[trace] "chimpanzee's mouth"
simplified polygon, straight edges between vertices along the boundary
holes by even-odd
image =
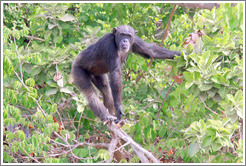
[[[120,49],[120,51],[127,52],[129,51],[128,47],[126,46],[122,46]]]
[[[128,45],[126,44],[122,44],[120,48],[122,49],[120,50],[128,50]]]

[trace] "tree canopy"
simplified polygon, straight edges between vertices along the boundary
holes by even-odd
[[[3,83],[2,89],[3,93],[2,109],[3,124],[3,163],[102,163],[106,162],[119,163],[159,162],[166,163],[243,163],[243,126],[244,122],[243,97],[244,90],[243,81],[243,42],[244,28],[243,19],[244,4],[216,3],[212,4],[156,3],[5,3],[3,5],[2,35],[3,51],[2,59]],[[70,75],[72,62],[80,52],[119,25],[129,25],[138,31],[138,36],[147,42],[154,43],[168,49],[182,51],[182,55],[171,60],[157,60],[145,59],[132,53],[128,55],[126,62],[123,66],[123,104],[125,123],[118,128],[130,137],[122,141],[117,137],[115,129],[104,124],[96,117],[88,106],[83,94],[74,86]]]

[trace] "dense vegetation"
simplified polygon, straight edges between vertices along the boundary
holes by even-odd
[[[207,9],[190,9],[177,5],[172,16],[173,4],[149,3],[119,3],[115,4],[87,3],[31,3],[27,4],[5,3],[3,7],[3,110],[3,160],[7,163],[33,162],[50,163],[91,163],[104,162],[110,157],[107,149],[99,148],[92,144],[109,142],[111,138],[109,130],[93,113],[89,108],[84,97],[73,84],[70,75],[72,62],[79,52],[119,25],[128,24],[138,31],[138,36],[149,42],[154,42],[166,48],[187,52],[172,60],[155,60],[153,63],[137,55],[129,54],[127,61],[123,66],[123,101],[126,123],[122,128],[127,133],[138,143],[148,150],[162,162],[203,162],[207,163],[214,162],[222,163],[226,162],[239,163],[243,162],[243,98],[243,3],[232,6],[228,4],[220,4],[219,8]],[[123,159],[119,162],[139,162],[139,158],[130,147],[126,146],[127,151],[131,153],[128,159]],[[170,30],[165,38],[165,28]],[[78,143],[87,143],[77,147]]]

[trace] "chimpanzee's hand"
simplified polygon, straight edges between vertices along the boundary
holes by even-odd
[[[119,120],[120,121],[122,117],[122,115],[124,115],[121,104],[117,109],[116,112],[117,120]]]

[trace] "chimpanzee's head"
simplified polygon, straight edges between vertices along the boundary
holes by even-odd
[[[118,27],[113,29],[113,33],[115,36],[115,40],[117,47],[118,50],[121,51],[125,52],[125,53],[129,51],[135,39],[136,34],[137,32],[131,27],[127,25],[122,25]]]

